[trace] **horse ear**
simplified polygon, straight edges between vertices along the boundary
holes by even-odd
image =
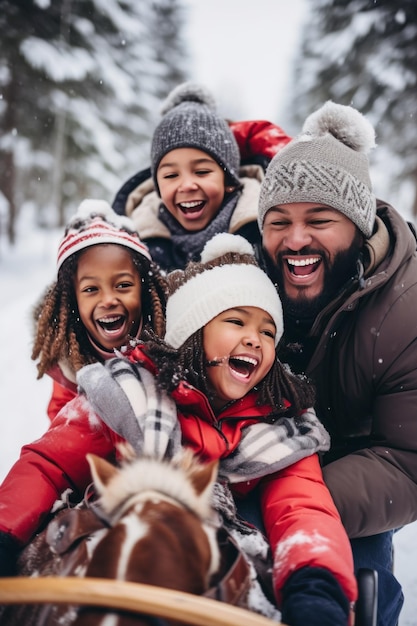
[[[206,464],[196,465],[191,469],[190,475],[190,479],[193,486],[197,494],[197,495],[201,495],[204,491],[214,483],[217,477],[219,461],[217,460]]]
[[[104,459],[97,456],[89,453],[86,457],[89,464],[94,483],[99,492],[101,493],[103,489],[109,482],[118,471],[116,467]]]

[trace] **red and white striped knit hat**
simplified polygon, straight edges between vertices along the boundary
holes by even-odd
[[[116,244],[127,247],[137,252],[151,262],[151,257],[148,249],[145,244],[141,241],[132,221],[127,217],[116,214],[108,203],[102,200],[86,199],[80,205],[76,213],[71,219],[67,225],[64,236],[59,246],[57,261],[57,272],[65,260],[77,252],[93,245],[108,243]]]

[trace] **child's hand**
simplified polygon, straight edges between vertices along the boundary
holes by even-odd
[[[16,563],[19,547],[17,543],[12,536],[4,532],[0,532],[0,576],[3,577],[16,575]]]

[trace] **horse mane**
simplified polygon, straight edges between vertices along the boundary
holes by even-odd
[[[214,462],[207,464],[201,464],[190,449],[184,449],[172,459],[164,460],[148,457],[135,457],[129,448],[125,447],[121,449],[123,461],[119,469],[102,459],[91,454],[87,456],[96,489],[100,497],[99,503],[104,512],[111,518],[114,513],[119,511],[127,503],[132,504],[136,500],[140,501],[142,495],[151,492],[155,494],[155,499],[164,496],[191,511],[203,521],[212,518],[211,491],[217,474],[218,462]]]

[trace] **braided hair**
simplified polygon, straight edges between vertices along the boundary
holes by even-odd
[[[78,371],[83,366],[97,361],[98,357],[89,339],[85,328],[80,318],[74,288],[74,277],[76,273],[80,251],[73,254],[62,263],[56,281],[49,286],[33,309],[33,318],[35,325],[35,338],[31,358],[37,360],[38,378],[40,378],[61,360],[65,360],[74,371]],[[133,250],[128,249],[142,283],[142,312],[144,329],[149,328],[158,336],[163,336],[165,331],[166,283],[157,265]]]

